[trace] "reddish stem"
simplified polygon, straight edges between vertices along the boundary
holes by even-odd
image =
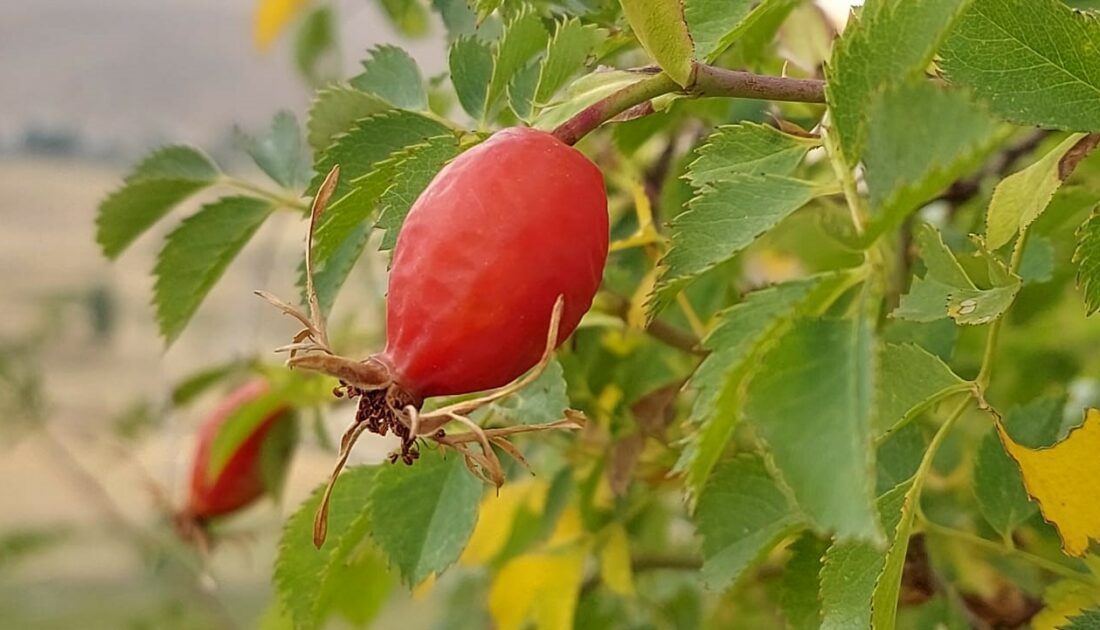
[[[778,101],[824,103],[824,82],[819,80],[759,75],[696,63],[689,84],[681,87],[663,72],[646,78],[623,88],[582,110],[552,132],[559,140],[571,146],[587,134],[609,120],[630,109],[664,94],[678,93],[694,97],[748,98]]]

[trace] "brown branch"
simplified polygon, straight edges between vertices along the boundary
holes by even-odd
[[[653,75],[627,86],[596,102],[575,115],[551,132],[562,142],[571,145],[602,124],[659,96],[676,93],[693,97],[749,98],[765,100],[824,103],[824,82],[816,79],[800,79],[762,75],[725,69],[695,62],[689,84],[681,87],[663,72]]]

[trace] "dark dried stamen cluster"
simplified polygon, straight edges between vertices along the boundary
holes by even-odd
[[[390,390],[364,390],[341,381],[339,386],[333,389],[333,394],[338,398],[359,399],[355,416],[355,425],[365,425],[367,431],[382,436],[392,433],[401,439],[400,449],[388,455],[390,462],[395,463],[399,460],[411,466],[420,456],[419,447],[415,436],[411,434],[410,428],[400,419],[397,403],[409,402],[390,400],[395,397]]]

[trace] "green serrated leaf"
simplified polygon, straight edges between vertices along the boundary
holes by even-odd
[[[422,76],[414,59],[401,48],[390,45],[381,45],[370,50],[367,58],[362,62],[363,72],[350,80],[351,86],[368,93],[373,94],[396,107],[409,110],[426,110],[428,102]]]
[[[319,488],[290,516],[284,527],[275,564],[274,579],[282,604],[297,628],[313,628],[321,626],[334,610],[342,610],[346,605],[346,597],[341,596],[345,582],[353,582],[359,585],[356,617],[366,623],[382,606],[394,581],[374,547],[367,542],[371,524],[365,500],[374,485],[379,468],[362,466],[346,469],[334,489],[328,511],[329,535],[326,543],[320,550],[313,547],[312,540],[313,522],[323,489]],[[350,581],[349,573],[353,571],[356,579]]]
[[[308,182],[311,174],[311,156],[302,138],[301,131],[293,113],[283,110],[274,116],[269,134],[259,139],[246,138],[246,149],[258,167],[266,173],[273,181],[286,188],[294,190]]]
[[[1085,302],[1087,314],[1091,315],[1100,309],[1100,213],[1094,212],[1080,227],[1077,232],[1077,246],[1073,256],[1073,261],[1077,266],[1077,285],[1081,292]]]
[[[1014,123],[1080,131],[1100,130],[1100,57],[1096,54],[1100,41],[1100,22],[1095,14],[1074,11],[1057,0],[975,0],[964,13],[943,47],[941,65],[950,81],[966,85],[988,102],[993,112]]]
[[[866,151],[863,159],[874,218],[869,233],[878,234],[893,230],[909,214],[978,164],[999,137],[1000,125],[962,92],[945,90],[922,78],[892,87],[880,95],[869,109]]]
[[[1100,607],[1093,607],[1071,617],[1066,625],[1059,626],[1059,630],[1097,630],[1100,626]]]
[[[944,36],[971,0],[928,0],[921,2],[906,0],[867,0],[858,16],[849,21],[842,38],[834,48],[832,60],[827,68],[826,94],[830,112],[843,153],[849,164],[854,165],[862,158],[867,131],[868,109],[875,100],[876,95],[891,85],[922,76]]]
[[[486,120],[494,118],[499,110],[507,88],[517,74],[530,63],[532,59],[545,51],[549,36],[537,13],[525,9],[505,26],[503,34],[494,51],[494,61],[492,75],[487,92],[484,111]]]
[[[875,433],[882,434],[897,429],[927,407],[953,393],[964,391],[971,385],[959,377],[939,358],[915,344],[887,344],[882,351],[880,362],[880,379],[876,400],[876,411],[874,423]]]
[[[986,216],[986,237],[988,248],[995,250],[1008,243],[1017,232],[1026,228],[1037,219],[1050,203],[1055,193],[1072,172],[1082,157],[1080,150],[1090,150],[1096,143],[1083,134],[1072,134],[1056,147],[1030,166],[1007,177],[999,183],[994,191]]]
[[[683,13],[693,41],[697,57],[706,62],[712,62],[734,43],[762,17],[766,15],[778,4],[791,4],[786,0],[683,0]]]
[[[821,607],[819,599],[822,559],[829,545],[826,541],[807,531],[789,547],[792,554],[786,565],[781,580],[779,602],[789,630],[817,630],[822,626]]]
[[[534,105],[533,99],[537,85],[541,64],[539,60],[535,60],[516,73],[506,90],[510,109],[520,121],[528,121],[531,117]]]
[[[310,107],[307,126],[309,145],[319,154],[330,146],[337,137],[350,130],[356,121],[388,110],[392,107],[379,97],[345,85],[334,85],[318,91]]]
[[[1010,536],[1011,532],[1037,512],[1037,507],[1029,498],[1024,487],[1018,467],[1006,452],[996,431],[992,429],[981,440],[975,460],[973,474],[973,490],[981,513],[993,528],[1004,536]],[[1010,409],[1003,418],[1005,428],[1014,439],[1032,448],[1040,448],[1052,445],[1058,439],[1061,429],[1064,400],[1060,398],[1041,398],[1021,406]]]
[[[1001,316],[1013,302],[1021,286],[1020,277],[1010,274],[1004,264],[982,248],[973,256],[988,267],[991,286],[979,289],[963,269],[955,255],[946,247],[938,230],[927,224],[919,224],[914,230],[927,270],[926,276],[914,280],[909,292],[903,296],[894,317],[921,322],[928,322],[949,317],[959,324],[978,325],[987,323]]]
[[[716,326],[702,344],[711,352],[698,367],[688,383],[697,393],[689,420],[694,429],[687,440],[675,470],[685,475],[685,483],[690,494],[697,497],[726,448],[741,414],[740,406],[743,398],[743,381],[761,352],[780,334],[785,331],[791,319],[817,295],[831,293],[840,276],[819,276],[798,280],[750,293],[743,302],[720,314]]]
[[[185,146],[168,146],[155,151],[138,164],[124,182],[123,186],[109,195],[99,206],[96,220],[97,230],[96,238],[106,257],[114,259],[137,238],[178,204],[193,194],[215,182],[220,175],[219,169],[207,156],[196,149]]]
[[[534,381],[518,392],[490,406],[490,412],[496,417],[506,419],[508,424],[534,424],[551,422],[562,418],[570,403],[567,393],[567,387],[562,367],[556,359],[552,359],[547,365],[544,372]]]
[[[821,585],[821,601],[823,622],[821,626],[822,630],[846,630],[871,627],[872,609],[871,605],[877,581],[886,563],[886,551],[872,543],[862,541],[834,542],[825,554],[820,577]],[[910,484],[901,484],[878,499],[877,508],[885,531],[892,533],[897,529]]]
[[[534,101],[540,106],[549,103],[554,95],[564,86],[573,75],[583,67],[595,49],[609,35],[606,31],[595,26],[582,24],[578,19],[572,18],[558,23],[554,33],[549,42],[546,55],[540,69],[537,88],[534,94]]]
[[[900,484],[911,479],[918,469],[929,442],[925,429],[920,423],[908,423],[884,436],[876,451],[876,465],[877,471],[876,494],[880,496]]]
[[[808,151],[820,143],[817,139],[800,137],[787,134],[771,126],[752,123],[741,123],[718,127],[696,151],[697,157],[689,166],[685,177],[697,188],[726,179],[731,175],[744,174],[761,175],[766,174],[784,176],[792,175]]]
[[[755,455],[741,455],[719,466],[700,494],[695,514],[696,525],[702,540],[703,567],[702,576],[708,587],[717,590],[724,590],[784,538],[800,528],[802,518],[795,506],[768,472],[762,459]]]
[[[1054,277],[1055,263],[1055,247],[1051,239],[1038,235],[1031,235],[1027,241],[1018,272],[1024,286],[1048,282]]]
[[[269,202],[250,197],[237,196],[223,198],[206,205],[169,234],[155,266],[154,304],[161,333],[169,345],[177,338],[203,300],[234,258],[255,233],[273,210]]]
[[[345,240],[341,243],[328,255],[323,258],[315,256],[313,272],[315,289],[321,311],[327,315],[331,310],[339,291],[349,276],[355,264],[365,250],[371,230],[369,222],[361,221],[351,229]],[[305,267],[304,262],[299,265],[298,287],[305,287]],[[306,304],[306,297],[303,291],[302,302]]]
[[[818,194],[819,188],[814,183],[778,175],[731,173],[722,180],[706,186],[689,202],[687,210],[676,217],[670,224],[671,238],[670,247],[661,262],[661,275],[651,303],[651,312],[657,312],[697,276],[734,256],[789,215],[806,204]]]
[[[445,459],[439,451],[424,449],[414,466],[386,466],[381,469],[370,493],[369,508],[372,535],[391,563],[398,568],[404,582],[411,587],[452,564],[461,553],[477,521],[479,501],[482,491],[482,482],[469,473],[456,453]]]
[[[480,120],[484,114],[488,87],[492,77],[493,65],[492,51],[489,44],[475,37],[470,36],[457,39],[451,46],[449,54],[449,64],[451,79],[459,101],[466,113],[476,120]]]
[[[314,169],[317,175],[311,184],[310,190],[315,192],[334,164],[339,164],[341,169],[340,181],[332,196],[334,201],[339,200],[354,188],[352,182],[370,172],[376,163],[385,159],[395,152],[409,146],[421,143],[432,137],[452,132],[447,126],[426,116],[400,110],[394,110],[377,114],[358,121],[345,135],[341,136],[316,159]],[[333,214],[334,203],[323,216],[322,221]]]
[[[399,165],[395,168],[391,184],[380,197],[379,202],[380,212],[376,227],[385,231],[380,249],[385,250],[391,249],[395,245],[402,225],[410,209],[420,195],[446,163],[455,158],[461,151],[458,140],[454,134],[430,138],[422,144],[410,147],[403,152]]]
[[[950,320],[941,320],[929,323],[913,322],[894,319],[888,322],[883,330],[882,337],[883,341],[896,344],[911,343],[917,344],[942,360],[947,362],[953,358],[955,344],[959,334],[959,329]]]
[[[295,39],[294,52],[295,64],[300,74],[312,85],[321,85],[335,76],[339,58],[335,16],[331,6],[321,5],[310,10],[299,24]]]
[[[679,85],[684,86],[689,84],[692,76],[695,47],[684,14],[684,8],[681,0],[620,0],[625,15],[635,35],[641,44],[662,69]]]
[[[871,419],[874,390],[874,346],[869,325],[863,320],[801,319],[760,360],[748,385],[744,412],[772,453],[777,469],[817,531],[836,534],[841,539],[879,540],[882,536],[873,508],[873,451],[871,443]]]

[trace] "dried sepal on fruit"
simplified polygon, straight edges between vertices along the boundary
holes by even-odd
[[[556,349],[576,328],[598,289],[608,249],[608,221],[602,173],[585,156],[545,132],[516,128],[502,131],[444,167],[413,205],[397,240],[390,276],[387,304],[387,344],[384,351],[360,361],[338,356],[330,346],[312,280],[312,234],[340,175],[337,166],[326,177],[311,208],[306,256],[308,314],[263,291],[257,294],[304,325],[290,343],[277,350],[289,353],[288,366],[322,372],[340,380],[337,397],[359,398],[355,420],[341,439],[340,453],[315,521],[314,542],[320,546],[326,535],[328,498],[355,442],[363,432],[398,435],[402,443],[389,459],[411,464],[419,457],[418,440],[429,440],[461,454],[470,472],[499,488],[505,477],[494,445],[526,465],[524,457],[507,439],[513,434],[583,427],[584,415],[571,410],[558,422],[484,429],[469,417],[473,412],[522,389],[540,376]],[[419,412],[426,397],[487,391],[484,395],[425,413]],[[450,433],[448,424],[462,429]]]

